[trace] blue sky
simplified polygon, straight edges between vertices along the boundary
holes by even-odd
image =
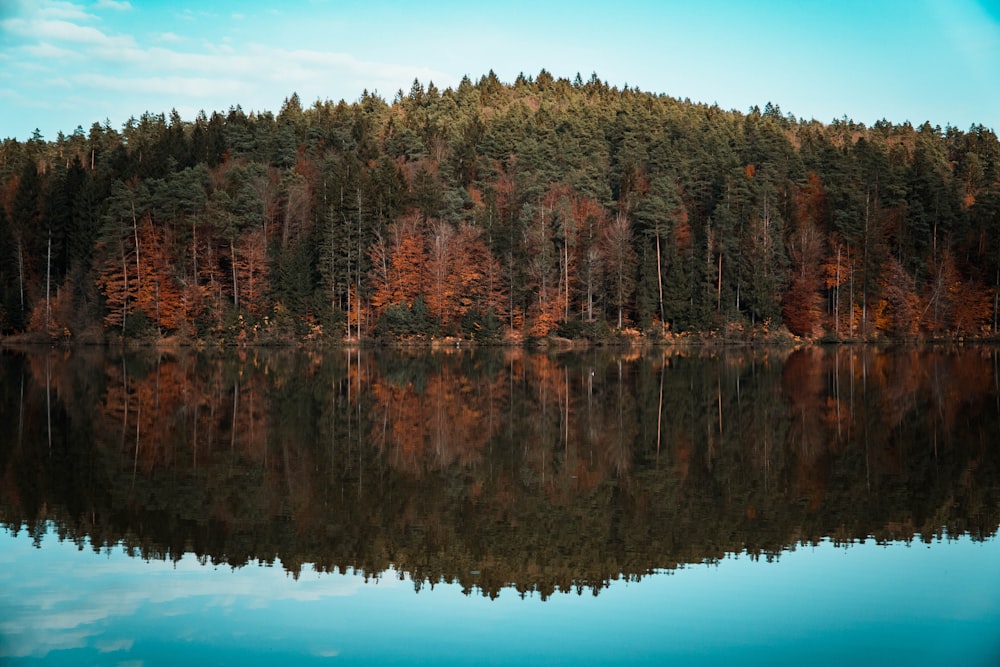
[[[185,0],[0,0],[0,137],[28,138],[36,126],[47,139],[108,119],[117,128],[131,116],[177,110],[185,120],[240,104],[245,110],[279,110],[283,100],[296,91],[307,106],[318,99],[355,101],[366,88],[391,100],[398,89],[408,90],[414,78],[448,88],[468,75],[474,80],[492,68],[503,81],[512,82],[520,72],[534,76],[543,67],[559,77],[596,74],[607,82],[741,110],[771,101],[799,117],[827,122],[845,116],[870,125],[883,117],[893,122],[949,124],[964,130],[976,122],[1000,130],[1000,0],[773,1],[708,0],[704,2],[618,0],[614,3],[558,0],[478,3],[458,0],[428,3],[337,0],[192,2]]]

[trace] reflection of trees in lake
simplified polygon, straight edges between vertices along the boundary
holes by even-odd
[[[422,580],[450,579],[495,595],[503,586],[543,592],[600,587],[607,581],[745,550],[770,556],[800,541],[911,538],[966,532],[980,538],[995,534],[1000,516],[1000,453],[993,442],[1000,429],[995,349],[907,349],[884,351],[868,347],[814,348],[786,352],[750,350],[634,353],[594,349],[551,356],[516,350],[317,353],[251,350],[225,355],[77,352],[5,353],[0,368],[0,418],[7,427],[0,454],[3,471],[0,508],[5,523],[37,530],[52,519],[67,536],[101,545],[123,541],[146,555],[175,558],[187,551],[232,564],[280,559],[293,572],[305,561],[326,569],[356,567],[377,575],[392,564]]]

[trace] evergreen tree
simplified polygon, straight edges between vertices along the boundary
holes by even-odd
[[[387,261],[396,248],[391,231],[415,220],[426,252],[438,248],[436,282],[423,284],[405,300],[409,310],[418,294],[436,326],[465,334],[490,311],[516,337],[600,330],[601,325],[662,325],[676,331],[782,322],[801,335],[865,336],[980,331],[994,327],[990,301],[1000,289],[994,210],[1000,162],[1000,144],[992,130],[876,123],[869,128],[844,118],[827,125],[797,120],[772,102],[743,114],[590,80],[559,78],[544,70],[505,85],[492,73],[445,90],[417,80],[390,103],[366,91],[356,103],[320,101],[305,109],[293,92],[276,115],[266,110],[199,113],[195,119],[145,112],[116,131],[105,121],[48,142],[37,132],[29,141],[0,143],[0,203],[6,216],[0,234],[3,327],[9,332],[44,327],[58,297],[74,332],[104,321],[123,326],[140,311],[164,333],[175,310],[169,293],[175,283],[198,335],[247,336],[280,304],[287,332],[367,335],[390,306]],[[143,292],[146,276],[164,298]]]

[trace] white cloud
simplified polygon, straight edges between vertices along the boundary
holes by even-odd
[[[93,6],[97,9],[110,9],[122,11],[132,10],[131,3],[126,0],[118,1],[120,0],[100,0]]]
[[[13,559],[0,574],[0,607],[14,613],[0,620],[0,658],[23,657],[44,658],[55,650],[91,647],[103,653],[128,652],[133,648],[134,639],[121,637],[115,627],[120,619],[141,615],[182,616],[200,608],[213,608],[225,615],[245,609],[267,609],[278,601],[315,602],[354,595],[369,586],[361,574],[322,574],[305,565],[296,581],[279,565],[272,567],[248,566],[225,573],[226,567],[201,565],[193,555],[187,554],[176,563],[127,557],[117,549],[109,556],[75,552],[74,545],[46,541],[40,555],[30,546],[30,540],[0,535],[4,548]],[[199,626],[175,624],[181,634],[194,641],[199,637]],[[400,586],[396,576],[387,572],[381,585],[389,587]]]
[[[27,32],[26,28],[27,22],[24,18],[16,17],[14,18],[7,18],[0,21],[0,33],[6,34],[24,34]]]
[[[94,27],[81,25],[67,20],[59,19],[32,18],[28,19],[14,18],[4,20],[0,25],[5,30],[29,40],[41,42],[66,42],[78,45],[115,49],[131,48],[136,44],[130,36],[110,36]]]
[[[18,70],[17,72],[21,80],[27,79],[30,86],[37,82],[36,74],[47,73],[51,73],[51,68],[43,63],[30,61],[24,62],[19,62],[12,58],[10,60],[17,63]],[[16,78],[14,74],[6,71],[3,76],[12,80]]]
[[[206,18],[210,16],[209,12],[201,11],[196,12],[188,7],[179,12],[175,13],[175,17],[184,21],[190,22],[198,20],[200,18]]]
[[[7,17],[6,21],[0,21],[0,26],[15,18],[20,21],[33,20],[58,20],[87,22],[96,20],[97,17],[89,13],[84,6],[75,3],[56,0],[0,0],[0,17]]]
[[[40,5],[36,11],[2,21],[3,29],[24,38],[28,43],[20,47],[22,55],[37,61],[74,61],[90,63],[89,71],[81,74],[79,83],[117,92],[172,92],[202,96],[212,92],[227,93],[265,82],[283,87],[280,95],[286,95],[294,88],[316,88],[319,81],[364,81],[369,89],[383,88],[393,90],[414,80],[448,80],[448,74],[407,64],[364,61],[344,53],[306,49],[284,49],[258,44],[235,46],[222,42],[206,44],[203,53],[166,47],[184,39],[173,31],[156,35],[157,46],[143,46],[130,34],[113,34],[82,22],[91,18],[79,5],[55,1]],[[99,0],[93,7],[125,9],[130,3],[115,0]],[[115,63],[117,76],[106,75],[100,69],[104,63]],[[182,16],[194,16],[193,12],[185,10]]]
[[[132,647],[135,643],[135,639],[117,639],[115,640],[110,640],[100,641],[94,644],[94,648],[95,648],[102,653],[115,653],[119,651],[131,651]]]
[[[87,87],[107,92],[147,95],[152,94],[170,96],[177,98],[205,98],[217,94],[238,94],[244,87],[240,82],[196,77],[174,76],[140,76],[132,77],[112,76],[88,73],[77,76],[76,81]],[[134,113],[141,113],[141,109]]]
[[[36,3],[23,3],[34,9],[38,16],[45,19],[78,20],[90,21],[95,19],[96,17],[86,11],[83,5],[55,0],[44,1]]]
[[[450,74],[404,62],[378,62],[346,53],[306,46],[286,48],[272,44],[242,42],[238,35],[220,35],[208,42],[185,24],[188,17],[204,24],[205,10],[180,9],[156,31],[133,33],[106,14],[103,19],[88,12],[106,9],[126,10],[132,6],[123,0],[93,0],[85,4],[53,0],[33,4],[24,0],[9,14],[0,14],[0,34],[7,36],[10,45],[0,50],[0,81],[9,89],[43,99],[54,125],[71,99],[75,106],[69,121],[46,129],[50,133],[96,119],[111,118],[114,125],[146,111],[157,113],[172,109],[223,110],[237,104],[248,110],[277,110],[282,100],[295,91],[308,103],[318,99],[357,99],[362,90],[391,92],[407,88],[414,79],[433,80],[441,87],[457,83]],[[37,104],[18,104],[20,109],[41,108]]]
[[[80,53],[74,50],[54,45],[48,42],[41,42],[34,44],[30,44],[22,47],[22,52],[34,58],[41,60],[78,60],[82,57]]]
[[[339,656],[340,653],[339,650],[333,649],[328,649],[324,650],[318,650],[313,653],[316,657],[327,658],[331,658]]]
[[[0,98],[8,101],[11,106],[15,106],[26,109],[38,110],[39,109],[51,109],[52,105],[48,101],[37,96],[27,95],[22,91],[5,88],[0,88]]]
[[[122,45],[113,49],[96,40],[84,58],[117,62],[115,76],[93,70],[77,74],[73,79],[77,85],[92,90],[123,94],[173,96],[170,106],[182,105],[186,99],[221,100],[222,106],[238,103],[247,104],[246,95],[252,94],[259,98],[267,90],[273,91],[273,106],[294,90],[313,98],[328,96],[330,84],[343,89],[356,87],[359,95],[361,88],[391,90],[407,86],[415,78],[448,84],[450,75],[423,67],[360,60],[349,54],[302,49],[287,50],[261,45],[246,45],[238,49],[226,44],[207,45],[205,52],[195,52],[162,46],[143,48],[122,38]],[[56,55],[58,47],[48,43],[43,49]]]

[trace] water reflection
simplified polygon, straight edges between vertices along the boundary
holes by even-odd
[[[977,542],[967,537],[932,544],[931,548],[876,545],[872,540],[846,548],[826,541],[787,553],[773,563],[731,556],[716,567],[688,567],[635,582],[614,581],[597,596],[554,596],[546,601],[503,595],[497,600],[462,596],[458,585],[438,585],[414,595],[412,578],[390,569],[377,582],[358,573],[319,573],[304,565],[295,581],[280,567],[206,567],[189,554],[174,562],[131,558],[118,546],[94,552],[44,534],[40,551],[24,533],[14,539],[0,531],[0,663],[49,665],[304,664],[413,664],[580,665],[596,664],[695,665],[722,664],[759,665],[810,665],[995,665],[1000,653],[1000,569],[1000,541]]]
[[[347,350],[335,353],[247,350],[226,354],[85,351],[4,352],[0,366],[0,468],[0,521],[39,540],[49,528],[89,550],[119,544],[143,558],[179,562],[188,554],[205,563],[276,563],[296,575],[306,562],[319,571],[358,571],[370,577],[404,571],[415,587],[444,580],[494,598],[506,588],[546,598],[558,591],[599,592],[612,582],[741,553],[768,559],[799,543],[917,540],[963,535],[979,541],[994,535],[1000,522],[1000,401],[996,349],[838,348],[789,351],[649,352],[594,350],[557,355],[508,350],[405,352]]]

